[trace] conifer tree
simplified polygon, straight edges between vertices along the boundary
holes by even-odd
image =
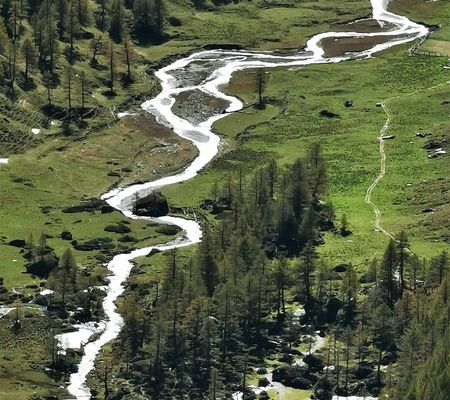
[[[405,232],[402,230],[398,236],[397,241],[397,253],[399,269],[399,288],[400,292],[399,294],[401,298],[405,289],[405,270],[409,257],[409,250],[408,248],[409,244],[408,239]]]
[[[397,265],[398,259],[395,242],[391,239],[389,242],[384,254],[383,260],[381,264],[380,272],[381,288],[386,301],[389,306],[393,308],[395,300],[397,299],[398,288],[395,274]]]
[[[124,17],[124,12],[123,7],[122,0],[112,0],[110,14],[111,16],[109,32],[111,38],[117,43],[121,43],[123,39]]]

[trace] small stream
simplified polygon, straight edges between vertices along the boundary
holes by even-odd
[[[159,123],[169,127],[179,136],[192,142],[198,148],[198,155],[191,164],[179,174],[165,177],[155,181],[112,190],[101,197],[130,219],[146,219],[179,226],[184,232],[182,237],[172,242],[136,250],[131,253],[116,255],[107,267],[110,273],[108,286],[103,304],[106,319],[99,324],[87,323],[79,326],[79,331],[56,336],[62,350],[74,346],[74,338],[82,337],[82,341],[78,340],[77,347],[88,341],[93,334],[97,334],[96,339],[84,345],[84,354],[78,366],[78,372],[71,374],[68,390],[72,398],[83,400],[92,398],[86,383],[86,379],[89,373],[94,367],[95,359],[103,346],[117,337],[123,324],[123,320],[116,308],[115,301],[124,291],[124,283],[127,279],[133,266],[132,260],[138,257],[147,255],[153,248],[163,251],[192,245],[201,242],[202,232],[200,225],[194,221],[170,216],[154,219],[136,216],[131,211],[134,199],[144,196],[156,189],[186,181],[195,177],[219,152],[220,138],[212,132],[212,124],[225,115],[221,113],[214,115],[206,113],[195,118],[182,118],[176,115],[173,109],[177,96],[184,92],[199,91],[218,100],[227,105],[226,112],[239,111],[244,106],[238,99],[221,93],[221,88],[229,82],[233,73],[240,70],[257,68],[290,67],[301,67],[314,64],[337,63],[348,60],[369,58],[374,54],[396,45],[407,43],[423,37],[428,33],[428,29],[405,18],[387,11],[388,0],[371,0],[373,11],[373,17],[380,25],[392,26],[394,29],[373,33],[343,32],[330,32],[318,34],[310,39],[305,50],[291,55],[279,55],[267,52],[233,51],[220,50],[202,51],[179,60],[157,71],[156,75],[161,82],[162,90],[158,96],[142,104],[142,109],[154,115]],[[326,57],[320,42],[330,38],[366,38],[384,36],[386,41],[367,50],[345,54],[337,57]],[[316,336],[316,351],[320,345]],[[355,396],[347,400],[359,400]]]

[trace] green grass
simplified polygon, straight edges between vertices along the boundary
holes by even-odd
[[[54,381],[44,373],[44,368],[50,360],[50,350],[48,346],[49,322],[47,318],[42,316],[34,317],[21,312],[21,330],[16,334],[8,327],[14,317],[12,313],[0,320],[0,334],[2,339],[0,343],[0,399],[5,400],[27,400],[34,394],[45,396],[53,395],[58,396],[65,396],[60,387],[60,383]],[[28,351],[23,351],[24,347]]]
[[[164,57],[179,54],[209,44],[234,44],[243,46],[247,48],[257,48],[265,50],[284,48],[298,48],[304,46],[308,38],[316,33],[330,30],[330,25],[347,22],[370,15],[370,3],[365,0],[350,1],[337,4],[331,0],[309,1],[302,2],[300,7],[292,7],[290,1],[278,2],[278,7],[264,8],[257,7],[257,1],[242,1],[238,4],[231,4],[220,7],[212,11],[201,11],[188,7],[185,0],[174,0],[167,3],[168,14],[177,17],[182,23],[181,27],[168,27],[168,33],[172,39],[162,45],[136,49],[149,60],[156,61]]]
[[[438,135],[448,132],[448,108],[441,104],[450,92],[449,85],[445,84],[436,89],[427,88],[447,81],[448,75],[444,69],[445,59],[406,56],[402,47],[375,59],[330,65],[313,66],[293,71],[276,69],[271,71],[264,94],[273,101],[286,104],[283,112],[273,120],[263,120],[265,110],[261,112],[261,124],[254,124],[250,129],[248,121],[238,114],[227,117],[216,123],[215,128],[224,138],[229,147],[234,148],[230,139],[245,131],[244,140],[237,145],[238,150],[223,154],[207,168],[204,173],[191,181],[163,190],[173,204],[193,206],[209,195],[214,181],[223,181],[227,175],[235,173],[239,165],[249,171],[273,155],[281,166],[304,154],[311,142],[320,141],[326,156],[330,178],[330,198],[335,207],[338,220],[343,213],[347,214],[354,235],[346,238],[329,234],[326,238],[326,244],[318,249],[330,264],[351,261],[358,265],[363,265],[374,256],[381,256],[387,240],[381,233],[373,231],[373,211],[364,201],[366,189],[378,174],[380,161],[377,136],[387,117],[375,103],[393,96],[405,96],[388,103],[394,116],[389,133],[397,135],[397,139],[386,143],[387,160],[387,175],[376,189],[373,198],[383,212],[383,225],[395,234],[405,228],[410,235],[413,250],[424,256],[432,256],[447,246],[441,241],[436,243],[428,239],[428,230],[418,226],[421,217],[420,206],[397,200],[405,191],[406,183],[417,185],[422,179],[433,180],[444,176],[449,164],[448,157],[429,160],[420,140],[415,139],[415,134],[420,128]],[[248,84],[251,72],[237,72],[227,90],[252,103],[255,97],[255,87]],[[328,119],[320,116],[318,111],[326,109],[340,115],[339,119]],[[354,108],[345,108],[343,102],[348,99],[354,100]],[[254,161],[248,166],[249,154]],[[417,90],[414,96],[407,95]]]
[[[425,2],[418,0],[392,0],[389,7],[395,12],[408,16],[414,20],[424,22],[430,25],[440,26],[439,28],[431,34],[430,39],[420,46],[420,51],[429,52],[443,55],[450,56],[450,5],[448,1],[442,0],[431,2]]]
[[[271,399],[276,400],[309,400],[312,393],[311,391],[296,389],[288,387],[286,387],[286,388],[281,394],[276,391],[269,391],[268,393]]]
[[[47,242],[60,255],[66,247],[71,247],[70,242],[61,240],[58,236],[64,229],[72,232],[74,239],[80,242],[99,237],[111,237],[117,239],[121,235],[103,231],[107,225],[116,224],[125,219],[120,213],[102,214],[98,211],[94,213],[79,213],[71,214],[63,213],[61,209],[80,203],[82,199],[98,197],[119,181],[128,182],[138,178],[150,179],[141,172],[135,176],[138,166],[144,162],[149,170],[156,169],[166,153],[157,147],[159,142],[152,134],[121,122],[112,128],[95,134],[84,140],[78,141],[56,136],[24,154],[11,157],[8,165],[1,167],[0,198],[2,209],[0,216],[0,232],[3,239],[0,243],[0,276],[4,278],[7,287],[20,286],[31,281],[30,276],[23,274],[24,260],[19,253],[19,249],[6,245],[12,239],[26,239],[31,233],[37,241],[42,231],[51,237]],[[139,244],[131,244],[132,247],[144,247],[161,241],[161,235],[155,232],[155,227],[147,227],[147,222],[132,220],[129,226],[132,231],[130,234],[139,240]],[[78,262],[81,266],[98,265],[99,261],[94,257],[97,253],[74,251]],[[163,172],[173,171],[183,166],[185,161],[194,155],[170,159],[170,165],[166,165]],[[107,175],[112,170],[119,172],[120,178]],[[132,173],[120,171],[124,167],[132,167]],[[47,214],[42,212],[42,207],[49,207]],[[162,240],[170,240],[169,236]]]

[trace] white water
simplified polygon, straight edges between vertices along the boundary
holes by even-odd
[[[194,123],[175,115],[172,111],[176,95],[185,91],[198,90],[228,102],[227,112],[237,111],[243,107],[242,103],[237,99],[219,92],[221,87],[229,82],[233,73],[239,70],[254,68],[286,67],[305,66],[313,64],[336,63],[347,60],[367,58],[378,52],[399,44],[407,43],[424,36],[428,33],[426,28],[387,11],[388,0],[371,0],[373,11],[373,18],[379,21],[380,25],[387,23],[394,25],[396,29],[379,33],[333,32],[324,33],[314,36],[308,41],[306,50],[290,56],[280,56],[268,53],[256,53],[244,51],[224,51],[220,50],[204,51],[193,54],[159,70],[155,75],[160,79],[162,90],[158,96],[142,104],[143,109],[155,115],[159,122],[172,128],[176,134],[191,141],[198,149],[198,156],[183,172],[151,182],[113,190],[103,196],[106,201],[129,218],[150,219],[134,215],[130,210],[136,196],[141,197],[158,188],[186,181],[196,176],[202,168],[210,162],[218,152],[220,140],[211,130],[213,123],[224,115],[216,115],[200,123]],[[201,241],[202,231],[197,222],[169,216],[155,219],[159,222],[177,225],[183,229],[184,237],[170,243],[136,250],[130,253],[116,256],[107,266],[111,274],[106,297],[103,306],[107,318],[104,324],[105,328],[97,339],[84,347],[84,355],[80,363],[78,372],[71,375],[68,390],[75,399],[90,399],[91,395],[86,383],[86,377],[93,368],[96,357],[102,346],[117,337],[124,322],[116,310],[115,301],[124,291],[123,284],[127,279],[132,268],[132,259],[146,255],[154,248],[162,251],[191,245]],[[387,41],[368,50],[356,53],[351,53],[338,57],[326,58],[320,44],[323,39],[330,38],[362,37],[387,36]],[[186,71],[196,63],[209,62],[213,66],[207,78],[198,84],[194,83],[188,85],[181,79]],[[58,337],[61,343],[66,340],[63,335]],[[83,336],[83,341],[89,340]]]
[[[1,318],[7,315],[14,310],[14,308],[8,307],[0,307],[0,318]]]

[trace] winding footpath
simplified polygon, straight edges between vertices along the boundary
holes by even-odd
[[[228,106],[225,113],[238,111],[244,106],[238,99],[224,94],[220,91],[221,87],[229,82],[233,73],[242,69],[284,67],[300,67],[316,64],[335,63],[355,59],[369,58],[374,54],[396,45],[407,43],[423,37],[429,32],[426,28],[407,19],[387,11],[388,0],[371,0],[373,16],[381,25],[396,26],[393,30],[374,33],[342,32],[329,32],[316,35],[309,40],[305,50],[289,56],[284,56],[268,53],[257,53],[246,51],[234,51],[216,50],[199,52],[177,61],[159,70],[155,75],[160,79],[162,90],[158,96],[142,104],[143,109],[153,114],[159,123],[169,127],[180,137],[190,140],[198,149],[198,157],[181,173],[151,182],[113,190],[102,196],[109,204],[131,219],[151,219],[134,215],[131,211],[134,199],[144,196],[154,190],[188,180],[196,176],[218,153],[220,138],[211,131],[213,123],[227,114],[211,115],[201,122],[176,116],[172,110],[178,95],[183,92],[198,91],[225,102]],[[85,379],[94,367],[95,359],[104,345],[118,336],[124,321],[117,311],[115,301],[124,291],[124,283],[127,279],[133,266],[132,259],[146,255],[154,248],[163,251],[192,245],[200,242],[202,237],[201,227],[197,222],[176,217],[165,216],[154,220],[161,223],[177,225],[183,229],[184,236],[172,242],[136,250],[128,254],[121,254],[114,257],[107,267],[110,272],[109,282],[103,304],[106,320],[92,328],[93,324],[78,325],[80,332],[91,331],[91,336],[72,335],[72,338],[83,336],[82,345],[95,333],[98,337],[84,346],[84,354],[78,367],[78,372],[71,375],[68,390],[73,399],[83,400],[92,398]],[[386,43],[378,44],[367,50],[336,57],[327,58],[320,43],[326,38],[346,38],[350,37],[365,38],[374,36],[386,36]],[[70,338],[59,334],[58,338],[61,348],[75,346]],[[368,196],[369,202],[373,187]]]
[[[372,184],[368,187],[365,198],[365,202],[372,207],[374,212],[375,218],[373,222],[375,229],[382,232],[386,236],[391,239],[395,240],[395,236],[381,225],[381,211],[376,204],[372,201],[372,197],[373,191],[378,184],[383,178],[386,172],[386,163],[385,142],[384,135],[389,128],[389,126],[391,119],[391,114],[386,104],[387,101],[381,103],[381,106],[387,116],[387,119],[384,125],[380,131],[378,139],[379,141],[380,165],[380,172]]]
[[[386,163],[387,157],[385,151],[385,140],[384,138],[386,133],[389,129],[393,115],[387,105],[391,101],[406,97],[412,96],[420,92],[436,89],[445,85],[450,84],[450,81],[446,81],[424,89],[419,89],[403,95],[398,95],[385,100],[380,104],[387,117],[385,123],[379,133],[378,141],[379,139],[380,167],[380,171],[377,177],[367,189],[365,197],[365,202],[373,208],[375,218],[373,222],[375,229],[383,233],[387,237],[397,242],[397,240],[395,235],[382,226],[381,221],[382,212],[372,200],[372,195],[375,188],[384,177],[386,173]],[[411,254],[412,254],[411,250],[407,249]]]

